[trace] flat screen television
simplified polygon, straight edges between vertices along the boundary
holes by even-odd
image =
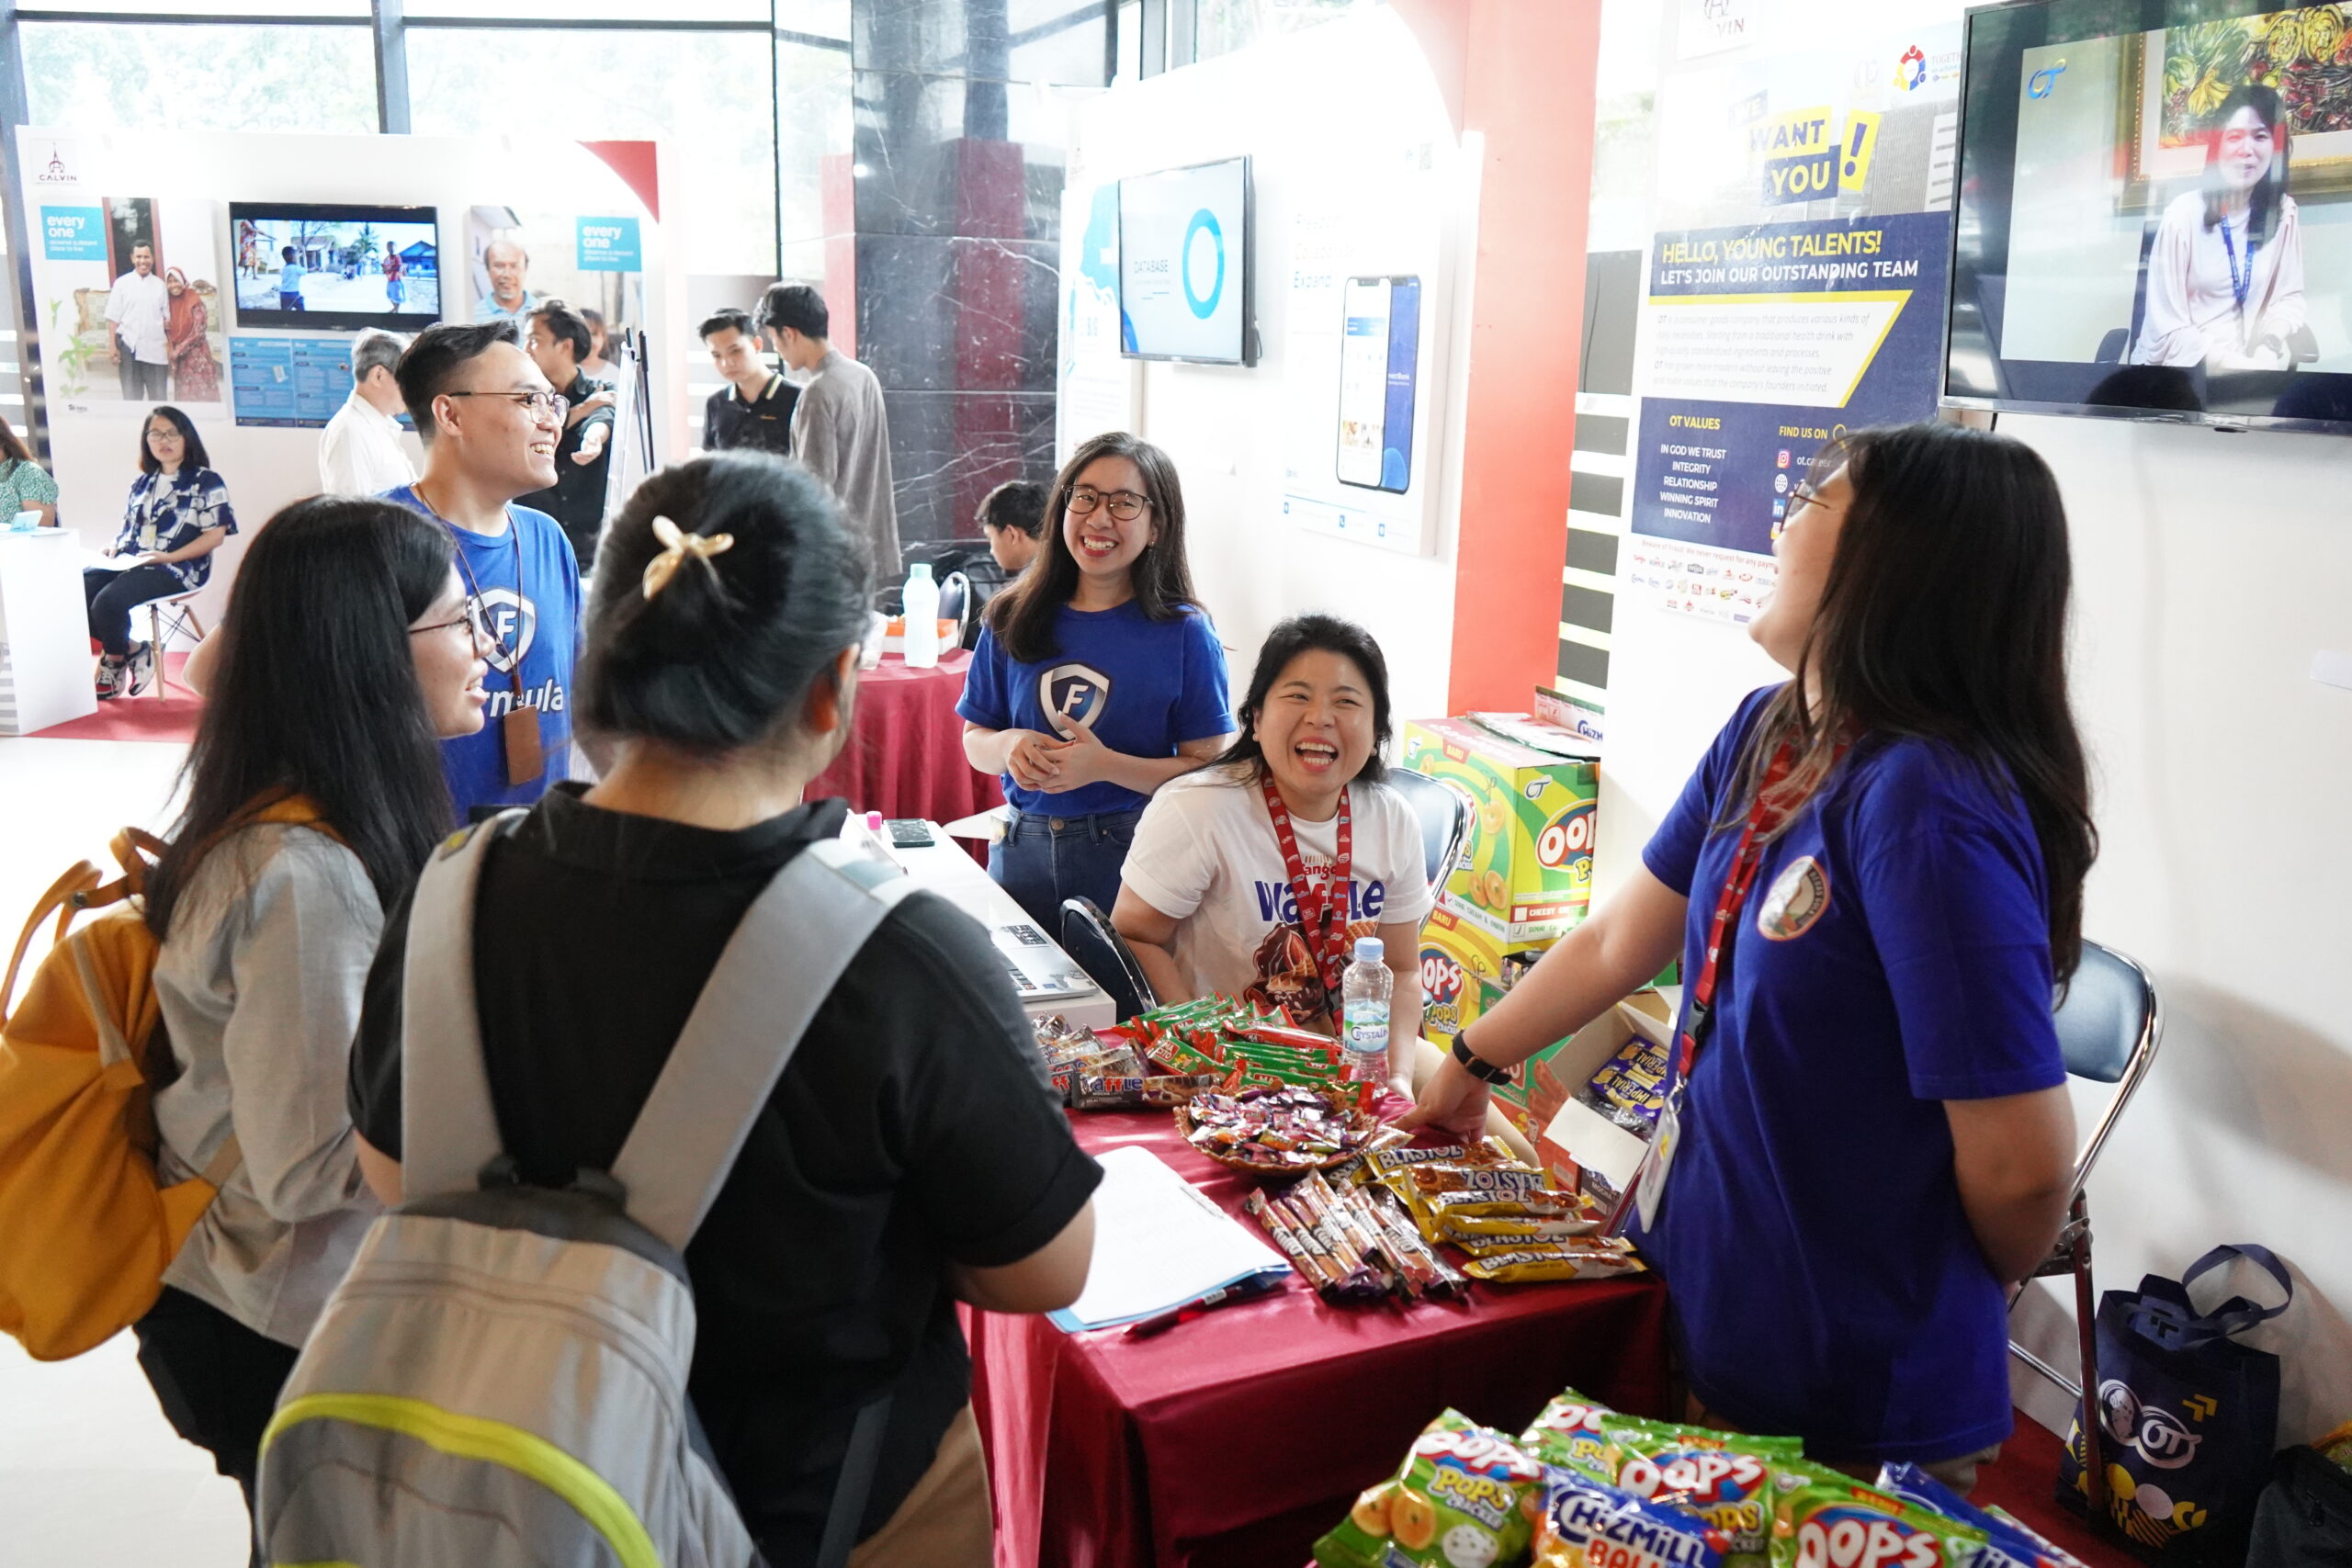
[[[1943,400],[1957,406],[2352,433],[2352,6],[2224,0],[2020,0],[1968,13]]]
[[[1128,357],[1232,365],[1254,364],[1258,356],[1253,322],[1254,282],[1251,257],[1252,199],[1250,159],[1235,158],[1122,179],[1119,185],[1119,292],[1121,352]]]
[[[442,319],[442,285],[436,209],[424,207],[232,202],[230,208],[237,320],[239,326],[341,329],[381,328],[412,333]]]

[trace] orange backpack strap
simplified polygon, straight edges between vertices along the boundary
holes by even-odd
[[[91,906],[91,896],[98,890],[103,877],[96,865],[84,860],[61,875],[41,896],[21,931],[7,966],[5,982],[0,984],[0,1026],[4,1026],[13,1004],[19,971],[36,931],[53,913],[59,922],[51,942],[62,940],[77,912]]]
[[[169,846],[155,835],[140,829],[126,826],[110,840],[110,852],[123,872],[123,886],[130,895],[143,894],[146,877]]]

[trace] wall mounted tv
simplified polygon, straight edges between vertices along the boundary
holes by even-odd
[[[356,330],[374,326],[410,333],[442,319],[442,281],[435,208],[231,202],[230,210],[238,325]]]
[[[1960,406],[2352,433],[2352,6],[2218,0],[2023,0],[1969,12],[1959,152],[1958,206],[1944,382],[1945,401]]]
[[[1252,192],[1249,158],[1236,158],[1122,179],[1119,186],[1119,283],[1121,352],[1130,357],[1235,365],[1254,364],[1258,356],[1254,321],[1254,280],[1251,262]]]

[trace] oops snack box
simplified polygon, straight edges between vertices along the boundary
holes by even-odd
[[[1470,825],[1459,856],[1441,892],[1441,906],[1485,930],[1499,951],[1543,943],[1563,935],[1581,920],[1589,908],[1599,765],[1592,760],[1555,756],[1494,734],[1464,718],[1409,721],[1403,728],[1403,766],[1461,787],[1473,802]]]

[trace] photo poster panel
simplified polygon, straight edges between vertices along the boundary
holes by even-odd
[[[1091,184],[1073,178],[1064,189],[1060,248],[1061,306],[1057,362],[1057,464],[1065,462],[1081,442],[1106,433],[1135,429],[1136,364],[1119,353],[1118,238],[1119,190],[1114,178]]]
[[[646,241],[639,218],[477,204],[466,209],[465,234],[467,290],[465,299],[444,299],[447,320],[485,321],[504,314],[498,295],[502,281],[519,288],[521,300],[532,305],[551,299],[598,312],[610,333],[645,328],[643,246]],[[516,319],[518,344],[528,332],[527,319]]]
[[[1948,277],[1962,38],[1954,24],[1875,40],[1672,75],[1662,85],[1657,124],[1658,178],[1636,369],[1639,407],[1623,584],[1636,599],[1678,615],[1733,626],[1753,620],[1777,578],[1771,552],[1792,500],[1821,446],[1856,429],[1932,418],[1937,407]]]
[[[204,198],[108,194],[85,186],[77,176],[74,161],[62,147],[45,162],[26,159],[24,206],[30,220],[33,307],[51,418],[86,416],[130,421],[160,403],[182,404],[201,421],[206,412],[220,412],[224,400],[230,286],[222,244],[225,208]],[[108,329],[108,310],[118,287],[145,295],[138,308],[163,315],[162,394],[127,396],[121,360],[137,358]],[[136,285],[136,252],[143,246],[153,255],[152,276],[165,282],[159,308],[153,290]],[[168,335],[177,327],[177,352]]]

